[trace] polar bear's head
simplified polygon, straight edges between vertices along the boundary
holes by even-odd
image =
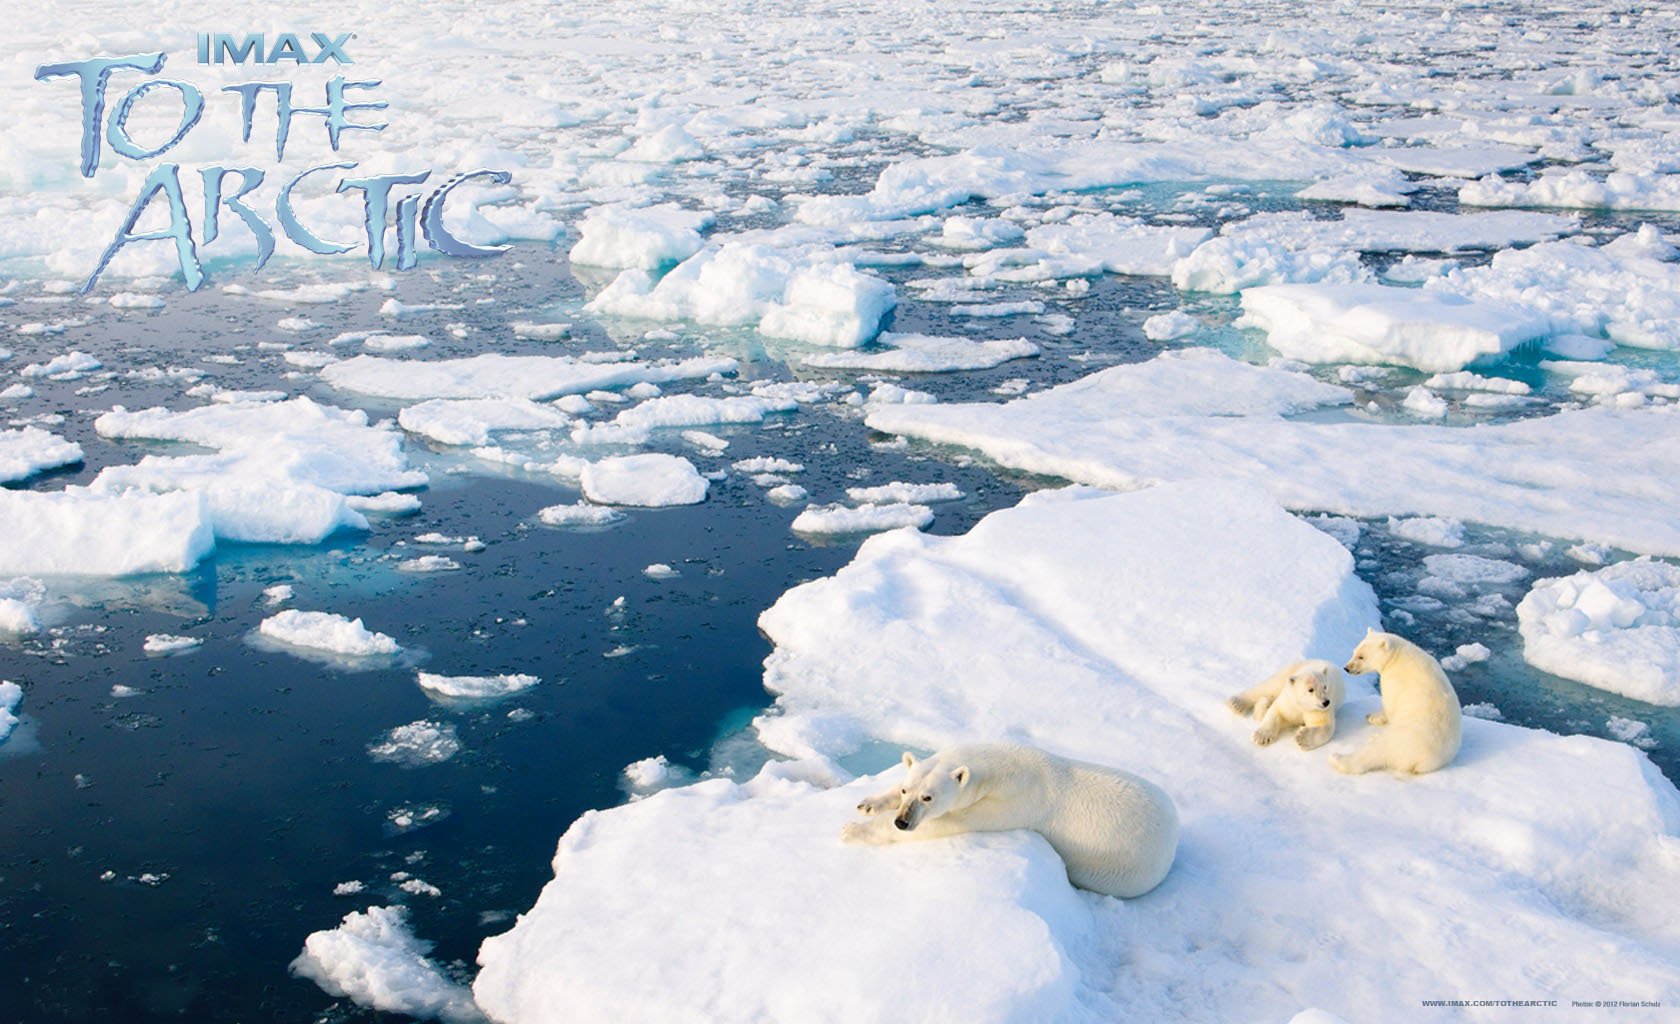
[[[1351,676],[1373,671],[1380,671],[1388,661],[1394,650],[1394,639],[1390,634],[1378,632],[1369,628],[1367,634],[1358,645],[1343,669]]]
[[[1305,664],[1288,678],[1288,686],[1297,706],[1304,710],[1327,710],[1332,707],[1333,699],[1329,674],[1333,667],[1327,663]]]
[[[909,771],[901,787],[899,807],[893,823],[900,830],[911,831],[921,822],[948,812],[961,804],[972,773],[966,765],[949,766],[936,756],[918,762],[910,752],[905,752],[902,759]]]

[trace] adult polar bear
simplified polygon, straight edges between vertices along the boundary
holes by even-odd
[[[1437,661],[1415,644],[1394,634],[1369,630],[1344,667],[1349,676],[1378,671],[1383,709],[1366,717],[1369,724],[1386,727],[1361,747],[1349,754],[1331,754],[1330,763],[1339,772],[1355,774],[1384,769],[1403,773],[1420,774],[1435,771],[1451,762],[1460,748],[1463,715],[1456,692]]]
[[[1142,778],[1110,768],[1064,759],[1031,747],[1006,744],[977,744],[952,747],[919,761],[906,751],[903,760],[909,771],[902,784],[861,802],[857,808],[870,819],[848,824],[841,834],[846,841],[877,844],[944,837],[968,832],[1030,829],[1042,835],[1059,855],[1074,886],[1125,899],[1142,895],[1157,886],[1169,871],[1176,852],[1179,818],[1167,793]]]

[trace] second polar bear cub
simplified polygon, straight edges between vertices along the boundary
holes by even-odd
[[[1360,748],[1348,754],[1331,755],[1330,763],[1338,771],[1353,774],[1382,770],[1419,774],[1435,771],[1451,762],[1461,747],[1462,709],[1455,691],[1438,662],[1420,647],[1397,635],[1369,630],[1350,658],[1344,670],[1353,675],[1374,671],[1380,673],[1381,711],[1367,716],[1368,723],[1386,727]]]
[[[1323,745],[1334,736],[1337,713],[1345,698],[1345,676],[1340,668],[1327,661],[1312,659],[1293,662],[1259,684],[1229,699],[1227,705],[1238,714],[1251,714],[1260,724],[1253,736],[1254,743],[1262,746],[1271,744],[1288,729],[1298,728],[1295,739],[1302,750],[1313,750]]]
[[[948,748],[920,761],[906,751],[903,760],[909,772],[900,785],[862,801],[857,808],[870,819],[846,825],[841,836],[847,841],[877,844],[944,837],[968,832],[1030,829],[1042,835],[1063,860],[1070,882],[1081,888],[1118,897],[1137,897],[1156,887],[1168,873],[1176,852],[1179,825],[1176,810],[1167,793],[1144,779],[1115,769],[1061,758],[1036,748],[1009,744],[971,744]]]

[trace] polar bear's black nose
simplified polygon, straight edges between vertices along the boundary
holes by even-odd
[[[1331,702],[1327,699],[1321,699],[1320,704],[1321,708],[1328,708]]]
[[[1356,670],[1352,661],[1349,661],[1344,667],[1344,672],[1351,674],[1360,674]]]
[[[907,818],[901,816],[894,819],[894,823],[897,829],[906,831],[910,829],[910,824]]]

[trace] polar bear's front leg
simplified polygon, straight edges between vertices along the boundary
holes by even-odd
[[[846,823],[842,828],[841,837],[844,842],[860,844],[879,845],[891,843],[897,840],[896,830],[893,825],[891,818],[878,814],[866,820]]]
[[[1253,742],[1258,745],[1263,746],[1269,745],[1278,739],[1285,729],[1285,724],[1281,715],[1277,713],[1275,705],[1271,705],[1264,715],[1260,726],[1253,735]]]
[[[1388,717],[1385,711],[1370,712],[1366,717],[1367,723],[1374,726],[1384,726],[1388,724]]]
[[[900,791],[897,787],[864,799],[857,806],[857,810],[864,815],[873,816],[896,809],[900,802]]]
[[[1252,713],[1256,719],[1263,717],[1268,707],[1281,691],[1287,681],[1289,670],[1285,669],[1227,700],[1227,706],[1235,713],[1246,716]]]

